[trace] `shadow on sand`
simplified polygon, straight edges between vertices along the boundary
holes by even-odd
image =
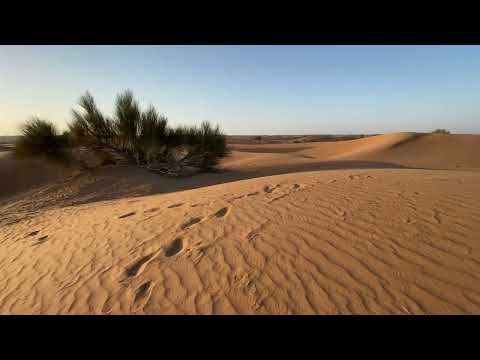
[[[183,178],[172,178],[150,173],[145,170],[133,166],[109,167],[91,170],[79,177],[78,181],[82,181],[82,177],[88,177],[96,179],[81,187],[77,193],[67,200],[64,206],[78,205],[101,201],[113,200],[130,197],[135,197],[171,193],[243,180],[269,176],[321,170],[358,169],[398,169],[407,167],[391,163],[367,161],[325,161],[316,163],[284,165],[260,168],[248,171],[232,170],[220,170],[214,173],[205,173]]]

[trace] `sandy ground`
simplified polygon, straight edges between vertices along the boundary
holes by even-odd
[[[223,162],[221,172],[182,179],[168,179],[130,166],[104,167],[16,189],[16,193],[0,199],[0,296],[0,314],[403,314],[480,314],[480,156],[480,135],[428,135],[400,133],[347,141],[288,144],[234,144],[232,155]],[[11,179],[0,178],[2,187],[19,173],[11,173]]]

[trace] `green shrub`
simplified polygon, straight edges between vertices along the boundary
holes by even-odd
[[[121,149],[130,153],[134,154],[138,146],[138,136],[141,125],[142,115],[137,101],[134,99],[132,91],[126,89],[122,94],[118,94],[116,98],[114,124],[115,130],[121,145]]]
[[[165,143],[168,148],[172,148],[185,144],[185,140],[187,137],[187,131],[186,127],[182,126],[178,126],[174,128],[168,128],[166,132],[165,141]]]
[[[57,156],[62,155],[63,150],[69,146],[68,135],[59,135],[53,123],[34,117],[22,125],[22,136],[17,141],[15,145],[15,151],[17,155],[22,156],[42,155]]]
[[[164,116],[159,114],[153,106],[142,112],[138,103],[134,98],[132,91],[127,90],[122,93],[118,94],[116,99],[113,120],[106,118],[98,109],[92,96],[88,92],[79,99],[80,111],[72,110],[73,121],[69,123],[69,134],[68,138],[74,144],[97,145],[107,145],[128,154],[136,159],[138,165],[146,164],[148,165],[157,160],[164,161],[168,160],[171,150],[181,147],[181,152],[187,151],[185,158],[189,164],[207,169],[217,164],[219,159],[228,154],[226,138],[218,126],[214,127],[208,122],[204,122],[199,126],[179,126],[172,128],[168,126],[168,119]]]
[[[164,146],[168,128],[167,125],[168,120],[166,117],[159,115],[154,107],[150,106],[148,110],[142,113],[138,131],[137,150],[139,153],[138,158],[144,160],[148,164],[164,151]]]
[[[112,142],[115,136],[115,133],[112,121],[105,117],[97,107],[93,97],[88,91],[82,96],[80,97],[79,104],[82,111],[72,110],[73,120],[68,126],[70,131],[72,141],[75,143],[88,144],[92,144],[113,145]]]
[[[214,128],[209,122],[203,122],[199,128],[195,127],[185,129],[186,139],[185,143],[189,145],[190,149],[189,153],[187,156],[187,161],[191,160],[191,165],[197,166],[205,170],[209,169],[218,164],[219,159],[229,154],[226,142],[226,136],[221,131],[218,125]]]
[[[450,134],[450,132],[448,130],[444,129],[437,129],[431,133],[436,134]]]

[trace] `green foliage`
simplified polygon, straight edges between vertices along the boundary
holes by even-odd
[[[165,141],[167,134],[167,118],[158,114],[157,110],[152,106],[150,106],[147,111],[142,113],[141,118],[140,125],[138,130],[137,149],[139,153],[138,158],[144,160],[148,164],[155,159],[157,155],[161,154],[164,147]]]
[[[98,108],[92,95],[88,92],[81,96],[78,104],[80,109],[72,111],[73,120],[68,124],[69,130],[61,135],[57,134],[55,127],[47,121],[35,118],[24,125],[24,135],[18,142],[18,152],[23,154],[46,153],[55,153],[60,149],[79,144],[89,146],[105,146],[125,152],[136,159],[138,165],[144,164],[148,165],[155,161],[175,161],[182,165],[188,165],[208,169],[216,165],[219,159],[227,155],[226,137],[218,126],[214,127],[208,122],[204,122],[199,126],[179,126],[172,128],[168,126],[168,119],[158,113],[153,105],[143,112],[129,89],[122,93],[118,94],[116,99],[113,120],[104,116]],[[173,152],[181,155],[172,156]],[[109,163],[114,160],[106,159]]]
[[[205,170],[209,169],[217,165],[219,159],[227,155],[228,151],[226,143],[226,138],[218,126],[214,127],[208,122],[203,122],[199,128],[195,127],[183,128],[183,143],[189,147],[189,152],[185,160],[192,165],[197,166]]]
[[[73,110],[72,109],[73,121],[68,125],[72,140],[76,143],[112,145],[111,143],[114,137],[114,130],[112,121],[106,118],[97,107],[93,97],[88,91],[82,96],[80,97],[79,104],[81,111]]]
[[[132,91],[127,90],[117,96],[115,107],[114,127],[115,127],[117,135],[121,145],[122,150],[126,151],[133,154],[138,150],[138,137],[141,127],[142,115],[137,101],[134,99]]]
[[[199,140],[199,144],[198,151],[203,152],[207,152],[212,153],[220,157],[224,157],[227,153],[226,138],[219,128],[218,124],[214,129],[209,122],[203,122],[200,127]]]
[[[165,142],[165,143],[168,148],[172,148],[183,145],[188,137],[187,136],[187,128],[183,126],[178,126],[174,128],[168,128],[166,133]]]
[[[445,129],[437,129],[431,133],[436,134],[450,134],[450,131],[449,131]]]
[[[68,137],[63,135],[58,135],[57,131],[53,123],[46,120],[39,119],[38,117],[34,117],[22,126],[22,134],[23,136],[18,139],[15,145],[15,153],[20,156],[45,155],[51,155],[56,156],[60,155],[61,151],[68,146]]]
[[[113,142],[117,148],[134,156],[138,164],[149,164],[155,160],[167,159],[171,149],[182,148],[187,151],[186,159],[192,165],[207,169],[217,164],[219,159],[228,154],[226,138],[218,126],[214,127],[209,122],[203,122],[200,127],[194,126],[178,126],[173,128],[168,126],[168,119],[158,113],[154,106],[150,106],[146,111],[142,112],[138,103],[135,99],[131,90],[127,90],[117,96],[115,107],[115,115],[113,121]]]

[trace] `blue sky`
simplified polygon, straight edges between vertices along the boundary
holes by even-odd
[[[206,119],[219,124],[228,134],[323,134],[378,133],[401,131],[430,131],[436,128],[446,128],[455,132],[480,133],[480,46],[0,46],[0,135],[16,135],[20,124],[33,115],[52,120],[63,130],[80,95],[88,90],[94,95],[100,108],[107,114],[112,113],[115,94],[130,87],[144,108],[151,103],[169,118],[171,124],[196,124]]]

